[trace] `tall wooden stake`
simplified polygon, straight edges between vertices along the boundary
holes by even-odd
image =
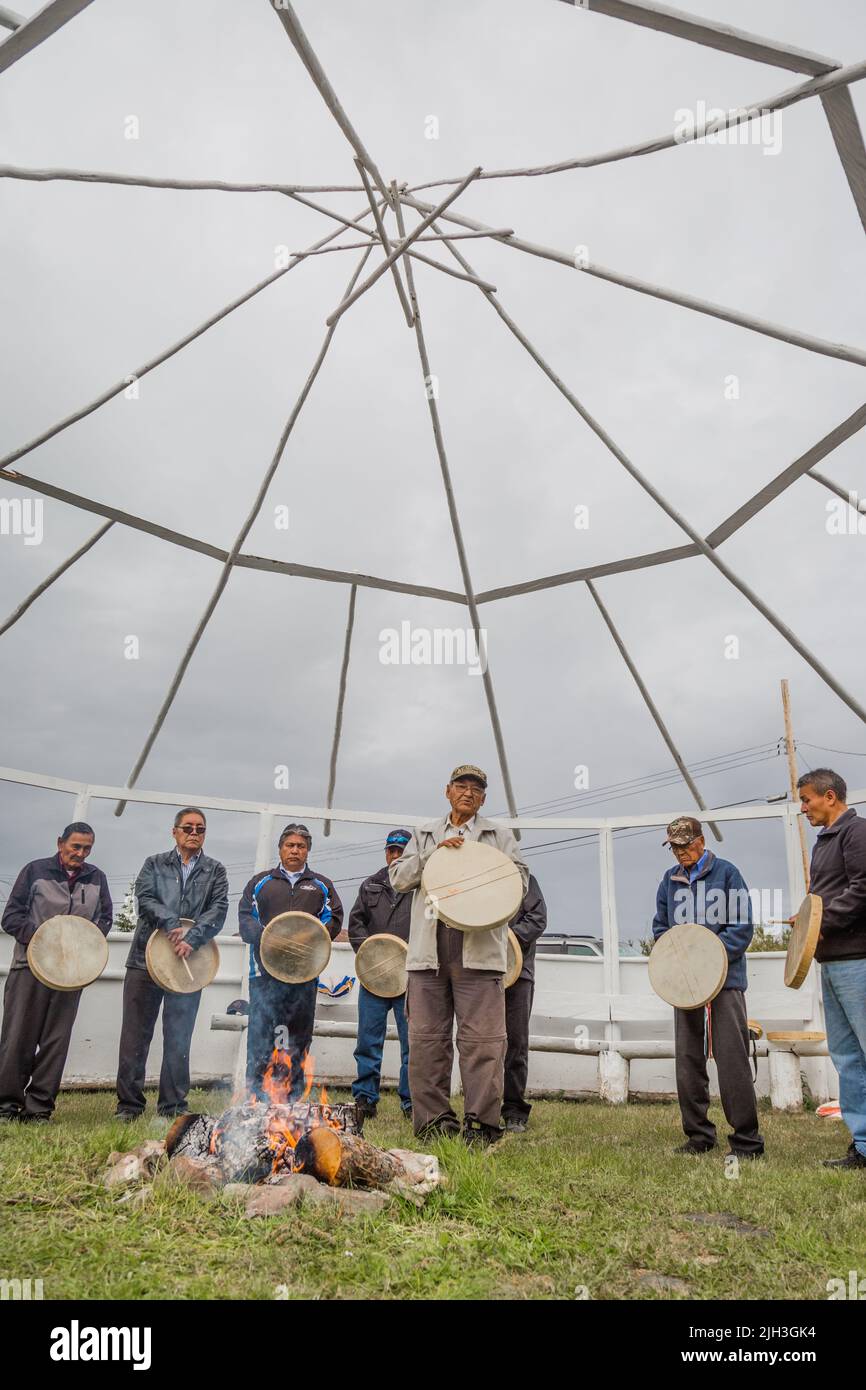
[[[799,798],[797,786],[797,767],[791,717],[789,686],[787,679],[783,679],[781,683],[786,749],[792,798],[795,803]],[[810,881],[808,852],[802,815],[797,820],[803,864],[804,878],[808,892]]]

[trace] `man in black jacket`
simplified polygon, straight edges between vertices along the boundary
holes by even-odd
[[[822,899],[823,915],[815,959],[820,962],[828,1049],[840,1078],[840,1108],[853,1138],[845,1158],[825,1161],[825,1166],[836,1169],[866,1170],[866,822],[846,805],[847,788],[843,779],[831,769],[815,769],[798,779],[802,812],[813,826],[821,827],[812,852],[809,890]]]
[[[528,886],[520,911],[510,924],[522,948],[523,966],[520,976],[505,992],[507,1045],[505,1062],[502,1118],[507,1132],[524,1132],[532,1105],[524,1099],[528,1076],[530,1019],[534,993],[536,941],[545,930],[547,923],[547,908],[537,880],[530,873]]]
[[[303,911],[320,919],[333,940],[340,934],[344,909],[332,881],[308,868],[307,861],[312,841],[307,826],[292,824],[285,827],[279,839],[279,863],[274,869],[253,876],[243,891],[239,905],[239,925],[241,938],[250,945],[250,993],[247,1038],[247,1085],[249,1093],[263,1100],[269,1099],[263,1088],[264,1074],[275,1052],[288,1053],[289,1077],[289,1100],[296,1100],[304,1091],[304,1061],[312,1041],[317,993],[317,979],[301,984],[288,984],[271,976],[261,962],[260,943],[263,930],[273,918],[290,911]]]
[[[403,1115],[412,1120],[412,1107],[408,1079],[409,1045],[404,993],[392,998],[378,997],[359,983],[358,1008],[358,1038],[354,1055],[357,1067],[357,1077],[351,1088],[362,1118],[375,1118],[379,1097],[382,1057],[389,1011],[393,1011],[400,1044],[401,1058],[398,1091]],[[387,932],[408,942],[411,905],[411,894],[397,892],[391,887],[388,871],[390,864],[400,857],[412,837],[409,831],[398,829],[390,832],[385,843],[386,865],[362,883],[348,922],[349,939],[355,953],[368,936]]]
[[[92,920],[106,936],[112,925],[113,908],[104,872],[85,862],[94,847],[94,832],[88,824],[77,822],[67,826],[57,841],[57,852],[53,857],[31,861],[19,873],[2,914],[2,929],[17,939],[5,988],[2,1030],[0,1034],[0,1120],[47,1121],[53,1115],[81,993],[49,989],[33,976],[27,962],[26,947],[40,925],[54,915],[72,915]]]
[[[138,907],[138,922],[126,964],[117,1084],[117,1116],[131,1122],[145,1111],[144,1083],[149,1049],[160,1007],[163,1013],[163,1055],[157,1104],[158,1114],[168,1118],[187,1112],[190,1080],[190,1046],[202,991],[181,995],[164,990],[152,980],[146,965],[146,946],[151,935],[158,930],[166,933],[178,957],[185,958],[221,931],[228,910],[228,884],[225,866],[202,853],[207,824],[202,810],[188,806],[176,814],[172,831],[176,848],[147,858],[136,880],[135,891]],[[194,925],[186,931],[180,919],[191,919]]]

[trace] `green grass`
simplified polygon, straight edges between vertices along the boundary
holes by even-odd
[[[849,1138],[843,1126],[813,1116],[761,1113],[769,1155],[763,1162],[741,1165],[738,1179],[726,1178],[721,1152],[697,1158],[673,1157],[672,1148],[682,1138],[675,1104],[631,1105],[614,1109],[598,1103],[537,1102],[527,1135],[510,1137],[490,1152],[468,1151],[452,1140],[434,1146],[450,1182],[419,1210],[400,1203],[359,1222],[322,1209],[292,1211],[268,1220],[246,1221],[241,1203],[223,1198],[207,1201],[178,1189],[161,1191],[142,1209],[132,1210],[101,1186],[107,1154],[163,1134],[166,1125],[153,1118],[131,1128],[112,1121],[113,1097],[105,1094],[63,1094],[51,1126],[0,1125],[0,1278],[43,1278],[45,1299],[270,1299],[279,1283],[287,1285],[290,1297],[325,1299],[573,1299],[579,1285],[594,1299],[694,1297],[700,1299],[822,1299],[829,1278],[866,1275],[866,1172],[835,1174],[819,1168],[819,1158],[843,1153]],[[386,1097],[366,1136],[383,1147],[415,1147],[393,1097]],[[769,1233],[764,1235],[686,1220],[689,1213],[727,1213]],[[198,1092],[191,1097],[193,1108],[218,1112],[225,1103],[225,1092]],[[683,1281],[684,1290],[655,1290],[640,1281],[647,1271]],[[720,1134],[726,1133],[722,1114],[714,1111]]]

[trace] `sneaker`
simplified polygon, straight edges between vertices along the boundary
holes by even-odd
[[[463,1142],[470,1147],[488,1147],[501,1139],[505,1131],[498,1127],[486,1125],[476,1121],[465,1121],[462,1134]]]
[[[525,1133],[527,1130],[527,1119],[518,1115],[505,1118],[505,1130],[509,1133]]]
[[[852,1142],[844,1158],[839,1159],[823,1160],[821,1165],[827,1168],[839,1170],[866,1169],[866,1157],[857,1150]]]
[[[674,1149],[675,1154],[693,1155],[699,1155],[710,1152],[718,1147],[717,1143],[709,1144],[698,1144],[690,1140]]]

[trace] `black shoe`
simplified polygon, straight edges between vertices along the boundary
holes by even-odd
[[[739,1160],[756,1160],[764,1157],[765,1153],[764,1149],[756,1150],[740,1150],[731,1148],[726,1155],[726,1158],[735,1157]]]
[[[158,1110],[157,1114],[160,1119],[174,1120],[180,1116],[190,1114],[189,1106],[178,1107]]]
[[[506,1132],[511,1133],[525,1133],[527,1130],[527,1119],[521,1116],[510,1116],[505,1118],[504,1122]]]
[[[858,1151],[853,1143],[850,1143],[845,1158],[822,1161],[822,1166],[832,1169],[843,1170],[866,1169],[866,1157]]]
[[[359,1098],[354,1101],[357,1119],[361,1126],[366,1120],[374,1120],[377,1115],[377,1103],[361,1098]]]
[[[432,1122],[423,1127],[416,1137],[422,1140],[441,1138],[458,1138],[460,1134],[460,1125],[456,1119],[440,1119]]]
[[[0,1110],[0,1123],[11,1123],[18,1122],[23,1112],[16,1110],[6,1109],[4,1110]]]
[[[411,1106],[407,1107],[401,1107],[401,1114],[404,1119],[411,1123],[413,1120],[413,1111]]]
[[[143,1112],[116,1111],[113,1118],[123,1123],[131,1123],[143,1118]]]
[[[502,1137],[505,1131],[498,1127],[486,1125],[476,1121],[465,1121],[462,1134],[463,1142],[470,1147],[487,1147],[499,1141]]]
[[[712,1144],[700,1145],[690,1140],[685,1143],[675,1148],[674,1151],[677,1154],[698,1155],[710,1152],[719,1146],[714,1143]]]
[[[49,1123],[51,1119],[51,1113],[45,1112],[34,1113],[23,1111],[18,1116],[20,1122],[30,1124],[32,1123],[41,1124]]]

